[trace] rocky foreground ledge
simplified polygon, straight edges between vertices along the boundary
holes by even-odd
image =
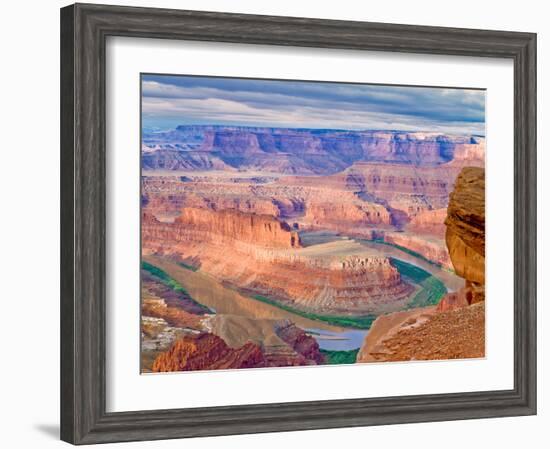
[[[485,169],[474,167],[466,167],[460,172],[450,197],[446,221],[446,241],[452,263],[457,274],[466,280],[466,286],[457,292],[447,294],[437,306],[392,313],[378,317],[373,324],[357,357],[357,362],[369,362],[471,358],[485,357]]]

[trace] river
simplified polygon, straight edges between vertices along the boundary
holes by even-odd
[[[260,321],[288,319],[306,331],[316,339],[321,349],[333,351],[354,350],[361,346],[369,330],[347,328],[331,325],[320,321],[309,319],[242,294],[224,285],[205,272],[188,270],[175,263],[159,257],[149,256],[144,259],[159,267],[183,286],[196,301],[216,311],[217,314]],[[443,282],[448,291],[454,291],[463,286],[464,280],[452,273],[426,261],[390,245],[363,240],[354,240],[366,248],[374,249],[392,257],[420,267]],[[316,243],[325,242],[342,238],[334,235],[326,233],[322,235],[308,235],[304,240]]]

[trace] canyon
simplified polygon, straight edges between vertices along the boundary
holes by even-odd
[[[451,136],[438,133],[387,131],[363,131],[185,125],[166,131],[144,132],[142,143],[141,216],[142,274],[142,372],[154,372],[312,365],[331,363],[396,360],[415,358],[413,341],[423,341],[418,357],[449,358],[481,353],[480,340],[467,333],[483,324],[484,314],[484,198],[480,178],[484,178],[485,138],[478,136]],[[449,327],[472,341],[472,347],[435,354],[430,349]]]
[[[437,306],[381,315],[376,319],[358,354],[357,362],[368,362],[448,359],[459,358],[477,358],[485,356],[485,218],[485,176],[484,169],[476,167],[466,167],[460,172],[450,199],[446,220],[446,239],[451,260],[456,273],[465,279],[465,286],[457,292],[449,293],[443,297]]]
[[[326,313],[376,313],[398,304],[410,294],[412,288],[402,281],[398,271],[383,254],[375,250],[362,248],[352,242],[334,242],[303,248],[298,233],[274,217],[231,210],[216,211],[205,209],[183,208],[180,216],[172,223],[163,223],[150,216],[145,215],[142,220],[142,253],[160,255],[198,267],[221,281],[244,290],[271,297],[308,311]]]
[[[405,164],[440,164],[452,161],[467,161],[469,166],[474,159],[484,160],[484,138],[479,136],[450,136],[437,133],[366,130],[362,131],[323,129],[306,129],[243,127],[217,125],[181,125],[172,130],[151,132],[144,132],[142,137],[143,149],[142,165],[144,169],[196,170],[213,169],[223,170],[240,169],[288,174],[330,174],[340,172],[356,161],[371,161]]]

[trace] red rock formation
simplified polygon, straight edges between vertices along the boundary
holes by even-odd
[[[142,181],[142,208],[163,221],[171,222],[180,214],[182,209],[187,207],[194,208],[201,208],[215,210],[232,209],[244,212],[278,217],[282,214],[282,210],[288,210],[289,204],[292,208],[292,202],[287,198],[277,196],[277,192],[266,192],[257,190],[253,181],[247,182],[238,182],[241,178],[232,178],[228,176],[218,178],[214,176],[206,179],[198,176],[191,178],[184,176],[143,176]]]
[[[178,227],[185,227],[206,235],[227,238],[241,242],[252,243],[256,245],[275,248],[300,248],[300,240],[297,232],[291,230],[287,224],[267,215],[249,214],[230,209],[216,211],[193,208],[185,208],[175,222]]]
[[[297,248],[301,246],[298,233],[291,230],[287,224],[267,215],[248,214],[231,209],[216,211],[210,209],[184,208],[173,224],[163,224],[147,213],[143,215],[142,224],[142,241],[152,245],[167,242],[177,243],[192,242],[211,242],[219,244],[232,244],[236,242],[251,243],[257,246],[269,248]]]
[[[202,334],[195,337],[184,337],[175,341],[169,350],[158,355],[153,364],[152,372],[165,372],[246,368],[260,367],[265,365],[265,359],[259,346],[252,343],[247,343],[240,348],[233,349],[226,345],[222,339],[212,334]]]
[[[171,326],[181,328],[186,328],[201,329],[201,316],[187,312],[180,308],[167,305],[163,299],[144,298],[142,299],[141,308],[142,316],[146,316],[163,319]]]
[[[480,137],[476,137],[473,142],[460,144],[455,147],[453,156],[453,160],[449,162],[450,165],[454,165],[462,167],[472,166],[477,167],[485,167],[485,139]]]
[[[422,164],[442,164],[461,157],[470,160],[479,157],[479,153],[484,151],[484,139],[472,136],[450,136],[437,133],[385,131],[326,130],[193,125],[178,126],[175,130],[143,134],[143,165],[145,169],[187,169],[206,170],[225,165],[241,169],[269,171],[278,173],[317,174],[325,175],[340,171],[357,161],[368,161],[417,165]]]
[[[382,307],[386,311],[388,305],[396,301],[404,300],[413,288],[402,281],[397,269],[391,265],[388,258],[380,254],[339,255],[351,242],[337,242],[329,246],[318,245],[314,248],[299,248],[299,240],[296,234],[272,217],[264,217],[232,211],[212,211],[196,209],[186,210],[174,223],[162,223],[148,215],[142,219],[142,248],[144,254],[160,254],[186,259],[221,281],[255,293],[289,302],[299,307],[313,311],[331,313],[369,313]]]
[[[390,214],[384,206],[362,200],[343,186],[328,187],[324,179],[314,186],[305,186],[295,185],[293,180],[282,179],[268,184],[255,184],[250,178],[238,183],[236,178],[213,175],[206,179],[196,176],[191,180],[181,181],[179,176],[146,176],[142,181],[143,209],[154,215],[162,221],[171,221],[178,216],[183,208],[203,208],[217,211],[228,209],[260,215],[269,215],[279,218],[283,218],[290,222],[295,221],[306,227],[332,229],[340,232],[365,231],[365,227],[387,226],[391,224]]]
[[[437,312],[444,312],[459,309],[470,305],[466,297],[464,287],[457,292],[447,293],[441,300],[436,309]]]
[[[304,188],[311,188],[322,185],[345,198],[344,192],[353,192],[356,198],[360,198],[367,204],[375,204],[382,205],[390,212],[392,219],[391,223],[401,226],[409,221],[418,214],[436,209],[445,209],[456,178],[461,169],[460,165],[445,164],[435,165],[409,165],[393,163],[357,162],[341,172],[328,176],[319,177],[315,176],[299,176],[286,178],[280,182]],[[342,201],[339,196],[335,196],[338,202]]]
[[[357,362],[409,360],[423,360],[482,357],[485,355],[485,293],[484,289],[485,213],[485,174],[482,168],[466,167],[461,172],[456,181],[455,187],[450,199],[447,217],[445,223],[447,227],[446,239],[451,260],[456,272],[466,280],[466,286],[458,292],[447,294],[438,306],[395,313],[378,317],[373,324],[358,355]]]
[[[379,317],[373,325],[357,358],[357,362],[378,362],[416,360],[440,360],[485,357],[485,307],[484,302],[467,307],[438,313],[434,308],[420,309],[404,312],[399,312]]]
[[[408,224],[406,228],[408,232],[418,234],[429,235],[444,239],[446,227],[444,223],[447,216],[447,208],[439,208],[441,209],[428,210],[421,212],[414,216]]]
[[[387,257],[379,256],[363,257],[348,256],[326,261],[308,258],[281,259],[260,263],[252,261],[247,270],[243,270],[243,265],[236,264],[232,265],[225,261],[218,261],[216,268],[209,263],[206,269],[233,284],[265,296],[278,298],[302,309],[330,314],[369,313],[394,302],[398,303],[410,294],[412,287],[402,281],[397,269],[391,265]]]
[[[286,322],[279,326],[278,326],[276,331],[278,336],[290,346],[293,350],[304,358],[303,364],[320,364],[324,362],[324,356],[321,354],[319,346],[314,337],[308,335],[301,329],[290,322]],[[279,364],[278,361],[276,366],[286,366],[290,364],[286,363]]]
[[[373,225],[378,225],[387,226],[391,225],[391,218],[390,214],[385,207],[373,203],[361,202],[357,201],[351,202],[342,202],[337,199],[330,202],[321,202],[311,201],[306,204],[306,213],[302,220],[307,226],[313,229],[327,229],[332,230],[350,235],[365,235],[370,236],[373,230]]]
[[[447,227],[446,240],[449,251],[456,273],[470,282],[479,286],[484,284],[485,280],[485,171],[481,168],[468,167],[463,169],[456,181],[455,189],[450,197],[447,218],[445,222]]]
[[[384,234],[384,241],[407,249],[421,255],[426,259],[432,262],[447,268],[453,268],[444,240],[431,237],[427,237],[405,233],[388,232]]]
[[[348,187],[352,188],[386,202],[390,207],[406,212],[409,216],[413,216],[420,212],[431,209],[444,208],[447,204],[449,194],[453,187],[454,181],[460,169],[443,165],[435,167],[431,166],[416,166],[393,164],[356,163],[341,174],[335,175],[343,177]]]

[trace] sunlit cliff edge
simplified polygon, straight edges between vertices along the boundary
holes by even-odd
[[[370,362],[472,358],[484,357],[485,353],[485,176],[484,169],[475,167],[464,167],[460,173],[450,197],[446,221],[446,241],[453,266],[457,274],[464,278],[466,282],[465,287],[457,292],[447,294],[437,306],[392,313],[378,317],[373,324],[357,357],[357,362]]]

